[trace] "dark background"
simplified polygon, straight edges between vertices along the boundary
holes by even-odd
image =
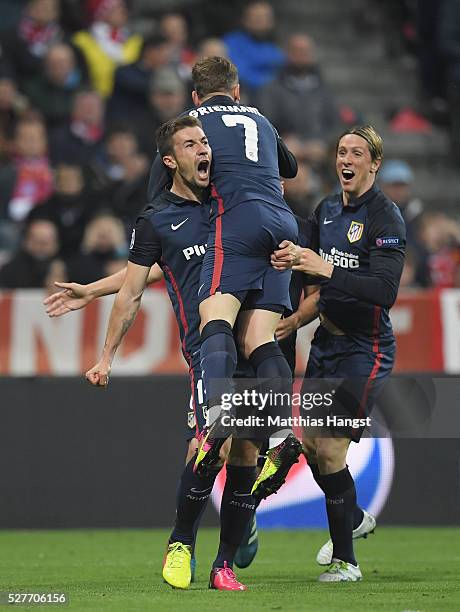
[[[0,528],[119,527],[169,527],[173,521],[176,484],[183,465],[186,449],[184,430],[185,410],[189,402],[189,383],[187,377],[115,378],[107,391],[93,389],[80,378],[0,378],[1,437],[0,452]],[[395,472],[392,490],[386,505],[379,518],[379,524],[422,525],[460,525],[460,489],[459,474],[460,444],[458,439],[437,439],[419,440],[395,439]],[[209,507],[203,524],[217,525],[217,513]]]

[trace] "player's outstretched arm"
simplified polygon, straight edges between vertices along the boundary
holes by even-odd
[[[318,286],[312,286],[308,288],[308,294],[301,302],[297,311],[285,319],[281,319],[279,322],[275,332],[276,339],[279,341],[286,338],[295,331],[314,320],[318,316],[319,310],[318,304],[319,304],[320,291]]]
[[[82,308],[86,306],[95,299],[106,295],[110,295],[118,292],[122,285],[126,274],[126,267],[114,274],[86,285],[76,283],[56,282],[54,284],[62,290],[47,297],[43,302],[45,307],[46,313],[51,317],[57,317]],[[156,264],[150,268],[147,284],[152,284],[158,282],[163,278],[163,274],[159,266]]]
[[[112,362],[117,349],[126,333],[132,324],[138,311],[143,293],[148,280],[149,272],[148,267],[128,262],[124,281],[115,299],[110,316],[106,338],[101,359],[97,364],[86,373],[86,378],[92,385],[106,387],[108,382]]]

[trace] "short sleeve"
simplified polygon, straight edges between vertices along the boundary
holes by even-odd
[[[150,219],[144,216],[140,216],[137,220],[136,225],[132,232],[129,255],[129,261],[136,264],[148,267],[150,267],[161,259],[162,250],[161,241]]]

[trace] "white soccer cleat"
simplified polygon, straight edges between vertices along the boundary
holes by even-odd
[[[353,539],[363,538],[367,538],[369,533],[373,533],[376,526],[376,518],[370,514],[365,510],[363,510],[363,519],[361,523],[353,532]],[[317,555],[316,560],[319,565],[328,565],[332,563],[333,545],[332,541],[330,538],[320,549]]]
[[[362,580],[362,575],[359,566],[355,566],[350,563],[335,559],[334,559],[327,570],[319,576],[318,581],[321,582],[339,582],[358,581]]]

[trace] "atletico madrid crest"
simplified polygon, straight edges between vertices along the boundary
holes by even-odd
[[[365,224],[354,221],[352,221],[349,229],[347,235],[349,242],[352,243],[359,241],[362,236],[364,227],[364,225]]]
[[[189,428],[192,429],[196,426],[196,420],[195,415],[193,411],[189,411],[187,417],[187,423]]]

